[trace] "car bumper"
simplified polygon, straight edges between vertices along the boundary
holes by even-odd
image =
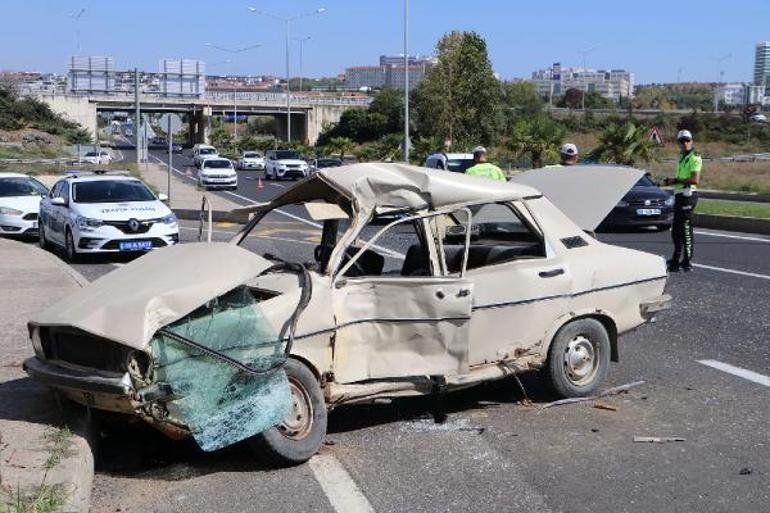
[[[31,357],[24,361],[23,366],[24,371],[35,381],[58,390],[75,402],[102,410],[132,414],[136,411],[134,404],[135,392],[129,376],[125,374],[121,376],[100,374],[96,371],[77,370],[59,365],[36,357]]]
[[[672,297],[668,294],[662,294],[662,295],[648,299],[644,301],[640,302],[639,310],[642,318],[648,321],[652,320],[655,316],[655,315],[661,311],[671,308],[672,302]]]
[[[179,243],[179,232],[178,225],[164,225],[160,228],[156,225],[145,233],[124,233],[115,227],[104,227],[88,232],[81,232],[74,234],[74,240],[78,253],[100,253],[109,252],[120,253],[145,251],[149,249],[127,249],[127,243],[135,242],[135,247],[149,243],[150,249],[157,249]]]
[[[0,215],[0,235],[25,236],[38,235],[38,219],[26,220],[21,216]]]
[[[263,170],[266,166],[262,163],[245,162],[240,165],[241,170],[242,169],[246,169]]]
[[[615,207],[602,223],[602,227],[645,227],[652,226],[671,225],[673,221],[673,211],[672,207],[652,207],[631,206],[627,207]],[[651,208],[660,208],[661,213],[654,215],[640,215],[637,211]]]
[[[220,179],[210,179],[200,178],[200,184],[205,187],[210,188],[237,188],[238,184],[237,178],[224,180]]]
[[[289,170],[276,170],[276,176],[280,179],[300,179],[304,178],[308,175],[308,171],[304,170],[296,170],[293,169]]]

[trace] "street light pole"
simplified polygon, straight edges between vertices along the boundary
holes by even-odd
[[[240,48],[234,49],[229,48],[216,45],[210,42],[205,42],[204,46],[210,47],[227,53],[234,54],[245,52],[245,51],[261,47],[263,44],[255,44]],[[237,85],[233,85],[233,102],[234,110],[233,133],[233,138],[236,139],[237,135]],[[226,59],[225,63],[230,63],[232,59]]]
[[[720,71],[721,63],[733,56],[729,53],[719,58],[711,58],[717,63],[718,77],[715,90],[714,101],[714,112],[719,112],[719,95],[721,92],[721,81],[725,71],[721,70]]]
[[[313,11],[289,17],[284,17],[265,12],[253,7],[248,7],[250,12],[270,17],[276,20],[284,22],[285,30],[285,51],[286,83],[286,96],[287,118],[287,142],[291,142],[291,100],[290,77],[290,25],[291,21],[318,14],[323,14],[326,10],[325,8],[319,8]]]
[[[294,39],[299,42],[299,88],[300,94],[303,90],[303,50],[304,42],[310,40],[312,36],[307,36],[303,37],[298,37]]]
[[[578,53],[582,55],[583,59],[583,68],[582,72],[583,80],[583,93],[581,96],[581,110],[585,111],[585,97],[587,94],[587,83],[586,79],[587,69],[587,56],[593,52],[598,48],[594,47],[586,50],[579,50]]]
[[[409,8],[409,4],[408,0],[404,0],[404,106],[404,133],[403,152],[404,162],[408,164],[410,151],[409,114],[409,69],[408,46]]]

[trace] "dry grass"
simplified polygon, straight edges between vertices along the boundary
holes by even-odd
[[[723,162],[706,160],[703,165],[703,171],[701,177],[701,188],[719,190],[770,194],[770,161],[740,162]],[[663,177],[675,175],[676,162],[659,162],[645,167],[647,167],[655,177],[662,180]]]

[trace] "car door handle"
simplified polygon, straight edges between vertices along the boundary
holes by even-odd
[[[458,292],[457,297],[465,297],[469,296],[471,292],[470,289],[460,289]]]
[[[539,276],[542,278],[550,278],[558,276],[564,274],[564,269],[562,268],[557,268],[551,270],[539,272]]]

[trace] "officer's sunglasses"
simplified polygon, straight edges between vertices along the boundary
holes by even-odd
[[[683,144],[687,142],[691,142],[692,140],[693,139],[685,138],[678,139],[678,141],[681,144]]]

